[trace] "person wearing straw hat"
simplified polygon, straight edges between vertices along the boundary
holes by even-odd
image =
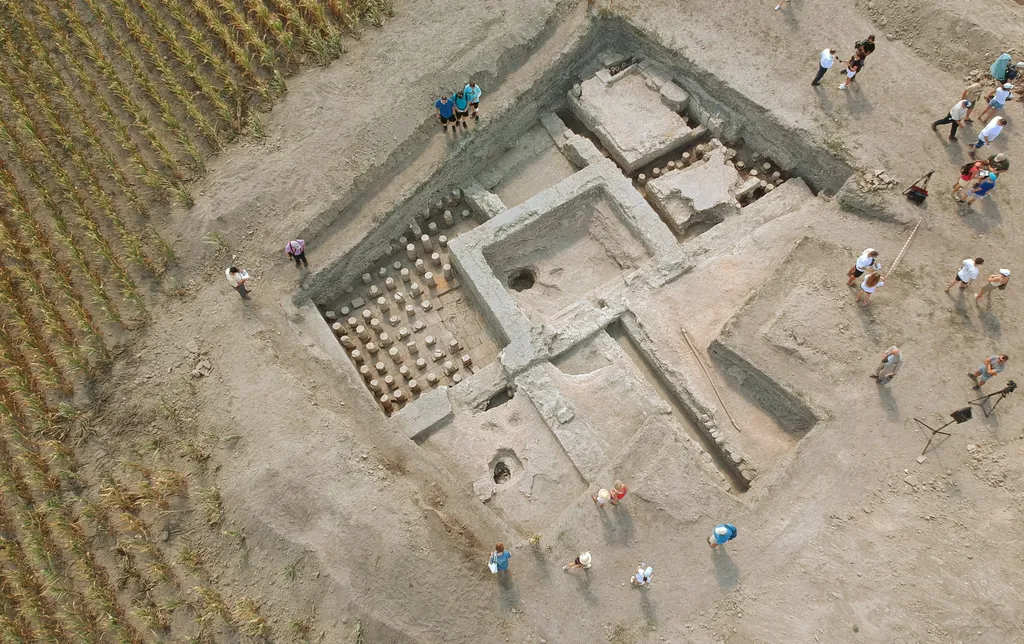
[[[848,279],[847,286],[850,287],[854,286],[855,280],[865,273],[873,273],[881,270],[881,265],[878,260],[879,252],[872,248],[867,248],[857,259],[854,266],[848,272]]]
[[[882,356],[881,363],[876,370],[870,377],[877,380],[879,384],[886,384],[897,374],[901,367],[903,362],[903,358],[900,349],[894,345],[889,348]]]
[[[715,526],[711,535],[708,539],[709,546],[714,549],[730,541],[736,537],[738,533],[737,529],[734,525],[728,524],[720,524]]]
[[[989,275],[986,282],[975,296],[976,303],[980,303],[983,297],[986,298],[988,304],[991,304],[991,294],[993,290],[1005,290],[1010,279],[1010,270],[1004,268],[999,270],[998,274]]]
[[[590,569],[592,560],[590,552],[585,552],[578,555],[572,563],[563,566],[563,571],[574,569]]]
[[[650,585],[653,573],[653,568],[641,561],[637,569],[635,574],[631,577],[630,582],[633,586],[640,587],[646,587]]]
[[[597,495],[592,495],[592,500],[596,503],[599,508],[603,509],[606,503],[610,501],[611,495],[607,489],[602,488],[598,491]]]

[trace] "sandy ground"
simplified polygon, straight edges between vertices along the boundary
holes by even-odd
[[[316,609],[316,630],[326,642],[347,642],[355,619],[363,620],[369,642],[999,642],[1024,640],[1020,577],[1024,559],[1021,540],[1022,415],[1013,396],[990,418],[962,427],[921,465],[914,460],[924,443],[911,417],[949,413],[971,395],[963,372],[996,349],[1015,355],[1023,335],[1015,314],[1022,310],[1013,284],[987,313],[941,292],[963,257],[978,255],[1018,271],[1024,142],[1020,104],[1007,107],[1011,123],[995,148],[1008,152],[1015,166],[990,199],[965,218],[939,193],[929,200],[925,218],[901,271],[865,313],[854,308],[841,281],[851,258],[864,246],[885,248],[890,261],[909,232],[905,227],[832,211],[807,224],[838,253],[794,266],[796,291],[820,283],[804,297],[779,294],[789,320],[834,331],[814,335],[825,365],[777,362],[770,365],[830,411],[828,423],[802,440],[749,498],[738,500],[697,482],[685,451],[668,449],[659,434],[639,443],[610,473],[627,479],[634,490],[624,505],[601,514],[582,493],[533,548],[476,501],[467,485],[405,439],[379,431],[377,411],[336,369],[284,311],[300,280],[279,250],[295,230],[322,231],[307,238],[313,270],[352,246],[387,206],[349,209],[353,183],[407,141],[418,141],[416,157],[395,162],[404,180],[421,177],[456,149],[425,129],[431,95],[477,72],[496,69],[501,52],[540,31],[552,16],[563,25],[550,38],[568,38],[589,19],[586,6],[564,8],[550,1],[458,3],[421,0],[397,3],[398,16],[379,32],[369,33],[334,65],[290,79],[290,92],[267,118],[268,140],[234,147],[212,162],[191,211],[175,213],[166,225],[179,250],[185,294],[163,299],[153,322],[105,387],[114,437],[131,435],[132,409],[150,406],[188,374],[186,344],[195,340],[208,350],[213,374],[197,383],[194,424],[238,439],[214,452],[229,525],[247,531],[248,565],[236,565],[231,540],[209,538],[221,552],[221,581],[266,601],[279,620]],[[1002,1],[1003,21],[992,27],[992,7],[971,8],[944,0],[886,3],[795,2],[778,13],[767,0],[724,12],[716,1],[613,3],[634,24],[657,33],[741,93],[815,140],[838,136],[864,168],[885,168],[905,182],[937,167],[933,188],[940,193],[966,155],[927,128],[958,98],[963,75],[1003,42],[1021,42],[1022,7]],[[823,46],[848,47],[871,31],[880,35],[878,49],[853,90],[840,93],[833,73],[820,91],[808,86]],[[889,393],[879,396],[865,366],[894,340],[905,347],[908,363]],[[223,283],[222,271],[232,259],[256,275],[254,300],[247,306]],[[494,541],[513,546],[512,580],[497,584],[483,565]],[[704,539],[720,519],[738,524],[741,536],[722,553],[711,555]],[[641,557],[655,565],[655,587],[640,592],[623,584]],[[596,554],[588,575],[562,573],[561,565],[585,548]],[[899,42],[886,39],[886,26],[914,9],[916,29],[901,27]],[[530,80],[516,72],[487,95],[512,94]],[[299,584],[281,584],[283,568],[304,554]],[[116,439],[92,441],[97,457],[118,452]],[[953,34],[979,43],[968,50],[943,46]],[[212,229],[228,240],[223,251],[202,241]],[[389,183],[377,198],[392,204],[403,188]],[[711,329],[693,329],[706,344]]]

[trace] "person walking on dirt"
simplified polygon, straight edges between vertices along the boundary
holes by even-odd
[[[442,126],[445,133],[448,131],[448,124],[452,123],[453,133],[457,133],[457,124],[454,112],[454,106],[453,102],[449,100],[447,96],[440,96],[435,103],[435,107],[437,111],[438,119]]]
[[[986,297],[987,304],[991,305],[991,295],[992,291],[997,289],[1002,291],[1005,290],[1010,279],[1010,269],[999,269],[999,273],[991,275],[987,278],[987,281],[975,296],[976,304]]]
[[[469,114],[469,102],[468,98],[463,90],[460,90],[452,96],[451,100],[455,107],[456,129],[460,123],[465,131],[469,128],[467,122]]]
[[[980,257],[972,259],[968,258],[962,261],[962,265],[955,277],[947,286],[945,290],[947,294],[954,285],[959,285],[961,291],[967,288],[970,282],[977,278],[979,274],[978,266],[984,265],[984,259]]]
[[[834,48],[828,48],[821,51],[819,62],[819,68],[815,77],[811,84],[813,86],[818,86],[829,69],[831,69],[835,62],[841,62],[836,55],[837,50]]]
[[[653,573],[653,568],[647,565],[643,562],[640,562],[636,572],[633,577],[631,577],[630,582],[633,586],[640,587],[646,587],[650,585]]]
[[[982,82],[975,82],[965,88],[962,93],[961,100],[968,100],[972,105],[968,109],[964,119],[964,123],[974,123],[970,117],[975,105],[980,101],[987,85]]]
[[[974,144],[968,147],[968,154],[972,159],[976,158],[976,154],[977,150],[992,143],[1000,134],[1007,122],[1006,117],[998,116],[989,121],[988,123],[979,134],[978,141]]]
[[[889,348],[883,355],[881,359],[881,363],[873,374],[870,375],[871,378],[877,380],[879,384],[886,384],[897,374],[901,367],[903,362],[903,358],[900,349],[894,345]]]
[[[790,0],[780,0],[778,4],[776,5],[775,10],[778,11],[782,9]]]
[[[985,359],[978,369],[972,372],[967,372],[968,376],[975,380],[975,385],[971,388],[979,389],[990,379],[1003,371],[1008,360],[1008,355],[1002,354],[1000,355],[993,355]]]
[[[949,111],[946,117],[935,121],[931,125],[931,129],[936,132],[938,125],[951,124],[950,131],[948,139],[955,142],[957,129],[964,126],[964,120],[968,112],[973,105],[969,100],[964,99],[957,102]]]
[[[592,495],[592,500],[596,503],[599,508],[603,509],[606,503],[611,499],[611,495],[607,489],[601,488],[596,495]]]
[[[996,111],[1004,109],[1005,103],[1013,99],[1012,92],[1014,85],[1010,83],[1006,83],[995,89],[986,107],[979,117],[979,120],[984,121],[990,116],[995,114]]]
[[[845,71],[846,79],[837,89],[846,90],[854,81],[854,79],[857,74],[863,67],[864,63],[864,57],[859,53],[851,58]]]
[[[225,271],[226,278],[229,283],[240,295],[245,300],[250,300],[249,291],[246,290],[245,283],[249,280],[249,276],[247,272],[236,267],[232,266]]]
[[[591,555],[589,552],[585,552],[578,555],[572,563],[563,566],[563,571],[578,569],[591,569]]]
[[[997,174],[986,171],[980,173],[980,179],[968,192],[967,199],[963,202],[970,207],[977,199],[985,199],[991,191],[996,186]]]
[[[956,184],[954,184],[951,195],[959,201],[963,201],[960,197],[961,192],[969,188],[971,184],[982,170],[984,164],[980,161],[969,162],[963,165],[960,170],[960,175]]]
[[[730,541],[736,537],[738,533],[737,528],[731,524],[720,524],[715,526],[711,535],[708,539],[709,546],[714,549]]]
[[[885,282],[881,279],[881,275],[877,272],[868,274],[862,282],[860,288],[861,290],[857,293],[856,300],[863,307],[868,306],[872,295],[878,287],[884,286]]]
[[[287,256],[295,261],[296,267],[300,269],[304,266],[308,268],[308,263],[305,256],[305,242],[301,239],[296,239],[287,243],[285,249]]]
[[[509,561],[511,557],[511,553],[505,550],[503,544],[499,542],[495,545],[495,549],[491,554],[489,561],[489,566],[494,573],[508,571]]]
[[[881,265],[877,259],[879,255],[878,251],[872,248],[867,248],[857,259],[854,266],[849,269],[847,286],[850,287],[854,286],[854,281],[866,272],[871,273],[881,270]]]
[[[479,104],[482,91],[480,87],[471,81],[464,87],[463,91],[467,98],[471,109],[471,115],[473,119],[479,123]]]

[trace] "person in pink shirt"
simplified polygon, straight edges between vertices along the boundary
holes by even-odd
[[[305,256],[305,240],[297,239],[287,243],[285,249],[287,255],[295,261],[296,267],[300,269],[304,266],[308,268],[308,263]]]

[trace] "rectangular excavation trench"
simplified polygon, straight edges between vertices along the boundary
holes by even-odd
[[[715,466],[729,481],[732,491],[742,494],[749,489],[749,484],[739,473],[728,458],[711,438],[698,428],[694,413],[683,401],[681,397],[666,380],[661,372],[653,363],[630,334],[620,319],[606,327],[607,332],[622,349],[659,395],[670,407],[676,420],[691,438],[695,441],[710,455]]]
[[[596,62],[601,54],[611,51],[625,52],[633,60],[656,59],[692,97],[684,115],[690,125],[709,123],[714,117],[731,124],[739,142],[737,160],[758,150],[773,150],[785,157],[786,176],[801,175],[813,189],[834,194],[853,170],[824,150],[808,144],[806,138],[787,131],[764,110],[689,61],[685,57],[650,40],[627,23],[616,19],[601,19],[569,48],[564,48],[528,91],[522,94],[514,104],[500,106],[491,124],[474,132],[474,154],[455,154],[422,182],[407,198],[395,203],[381,223],[364,234],[345,255],[314,275],[308,291],[295,297],[300,304],[310,298],[324,312],[330,307],[340,308],[346,289],[359,284],[362,273],[400,261],[403,251],[399,239],[404,236],[412,242],[410,229],[440,215],[435,205],[455,188],[467,187],[478,174],[513,149],[517,140],[530,130],[535,130],[543,114],[567,112],[566,95],[573,85],[604,67]],[[352,210],[370,205],[378,190],[401,173],[396,160],[402,157],[405,164],[424,148],[421,143],[411,142],[359,180],[360,187],[344,206],[334,209],[315,225],[317,230],[335,232]],[[494,356],[506,341],[493,320],[482,319],[473,335],[486,336]],[[686,229],[676,234],[682,242],[712,227],[716,222],[694,222]],[[636,174],[665,162],[685,151],[679,149],[639,169]],[[481,308],[467,292],[458,305],[471,308],[465,317]],[[424,132],[434,131],[433,118],[427,114],[422,128]],[[442,365],[450,359],[457,365],[462,353],[451,353],[438,362]],[[576,131],[581,124],[568,117],[565,123]],[[673,409],[681,404],[676,396],[670,396]],[[528,55],[525,50],[516,54],[518,60]],[[487,161],[481,164],[480,154],[486,155]],[[349,300],[350,313],[357,312]],[[414,362],[415,355],[402,356]],[[474,363],[490,359],[476,357]],[[440,372],[437,381],[444,385]],[[461,204],[455,218],[461,216]],[[509,63],[508,74],[515,67]]]

